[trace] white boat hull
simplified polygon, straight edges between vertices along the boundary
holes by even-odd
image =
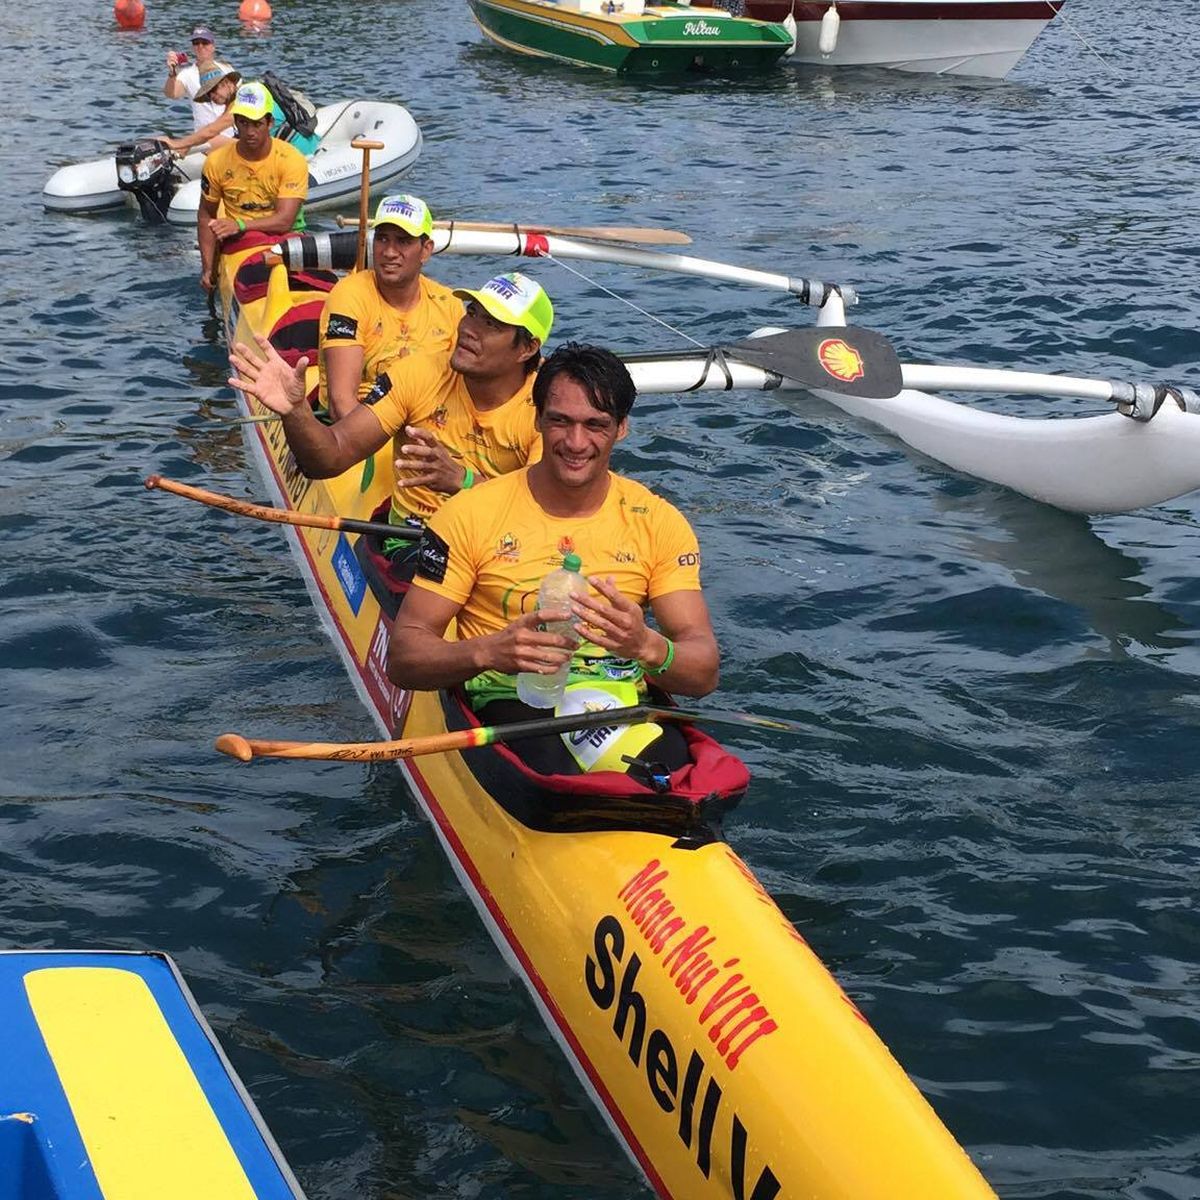
[[[1001,78],[1010,72],[1053,17],[1056,10],[1042,0],[850,0],[837,5],[839,20],[835,47],[829,55],[820,53],[821,21],[829,7],[828,0],[815,3],[803,0],[745,0],[746,14],[767,20],[782,20],[792,10],[796,25],[796,51],[785,62],[831,66],[873,66],[915,72]]]
[[[421,153],[422,135],[410,113],[402,105],[374,101],[352,100],[322,107],[318,112],[318,131],[322,137],[321,144],[309,160],[309,191],[306,208],[330,207],[357,193],[361,177],[362,153],[349,145],[354,138],[367,137],[384,143],[385,148],[372,154],[370,179],[372,188],[382,187],[411,168]],[[138,207],[132,194],[118,189],[114,156],[62,168],[46,183],[41,199],[46,210],[73,213],[93,213]],[[199,204],[201,173],[205,156],[193,153],[175,164],[184,179],[172,199],[167,216],[171,224],[194,225]]]

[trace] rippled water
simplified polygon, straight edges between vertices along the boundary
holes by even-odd
[[[321,631],[278,533],[142,491],[150,469],[244,496],[263,495],[237,434],[212,426],[233,413],[218,327],[204,312],[191,237],[126,220],[43,216],[37,194],[53,167],[180,118],[156,97],[163,51],[206,18],[239,68],[272,67],[322,101],[357,93],[403,100],[424,128],[426,152],[408,182],[443,215],[676,225],[696,237],[696,253],[859,286],[858,323],[884,330],[912,357],[1198,382],[1195,167],[1200,23],[1191,0],[1075,0],[1006,83],[792,70],[756,82],[637,85],[512,59],[482,43],[462,3],[410,0],[331,6],[284,1],[269,34],[244,35],[224,13],[153,0],[144,33],[118,33],[102,3],[0,12],[1,156],[10,204],[0,234],[4,330],[0,345],[0,670],[4,727],[0,806],[0,935],[8,946],[146,946],[175,956],[313,1200],[423,1196],[619,1198],[644,1194],[487,936],[391,770],[288,763],[239,769],[209,750],[221,729],[358,739],[374,732]],[[1083,520],[944,471],[815,400],[744,394],[644,398],[620,463],[679,502],[698,526],[725,664],[719,702],[809,722],[811,739],[745,738],[757,782],[728,834],[1006,1198],[1179,1200],[1200,1195],[1200,1071],[1196,695],[1199,537],[1194,499],[1123,517]],[[584,280],[548,264],[539,271],[559,306],[558,332],[644,350],[683,343],[603,291],[606,287],[703,342],[806,316],[772,294],[596,266]],[[478,283],[494,264],[457,259],[434,264],[440,279]],[[1023,399],[1029,411],[1073,412],[1072,403]]]

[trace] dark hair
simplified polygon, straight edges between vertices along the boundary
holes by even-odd
[[[524,349],[531,348],[535,340],[534,335],[522,326],[515,326],[512,345],[516,348]],[[541,359],[540,353],[533,353],[523,363],[526,376],[537,370]]]
[[[532,396],[539,417],[543,412],[551,384],[560,375],[565,375],[584,388],[593,407],[616,418],[618,422],[627,418],[636,397],[636,388],[625,364],[612,351],[592,345],[568,342],[559,347],[542,362],[533,385]]]

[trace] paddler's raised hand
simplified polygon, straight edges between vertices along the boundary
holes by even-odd
[[[653,651],[648,644],[651,636],[641,606],[621,593],[611,576],[591,576],[587,582],[600,594],[572,597],[573,614],[586,627],[583,631],[588,640],[618,657],[633,660],[643,659]]]
[[[403,486],[424,486],[441,493],[453,494],[461,489],[466,475],[464,466],[453,459],[446,448],[431,431],[406,424],[404,431],[406,441],[400,447],[394,462],[397,478]]]
[[[238,342],[230,356],[230,364],[234,374],[228,381],[230,385],[257,399],[273,412],[286,416],[305,403],[307,357],[301,357],[294,368],[289,366],[273,347],[266,336],[256,332],[254,336],[260,352],[258,356],[244,343]]]
[[[569,658],[575,647],[576,641],[563,635],[543,631],[540,627],[543,622],[570,619],[570,613],[544,610],[524,614],[510,623],[504,630],[478,639],[484,652],[480,669],[491,669],[507,674],[528,673],[553,674]]]

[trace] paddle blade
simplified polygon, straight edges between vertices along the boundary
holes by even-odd
[[[724,346],[723,350],[737,360],[775,373],[805,387],[865,398],[880,399],[895,397],[903,387],[901,365],[890,342],[875,331],[849,326],[845,327],[817,327],[785,331]]]

